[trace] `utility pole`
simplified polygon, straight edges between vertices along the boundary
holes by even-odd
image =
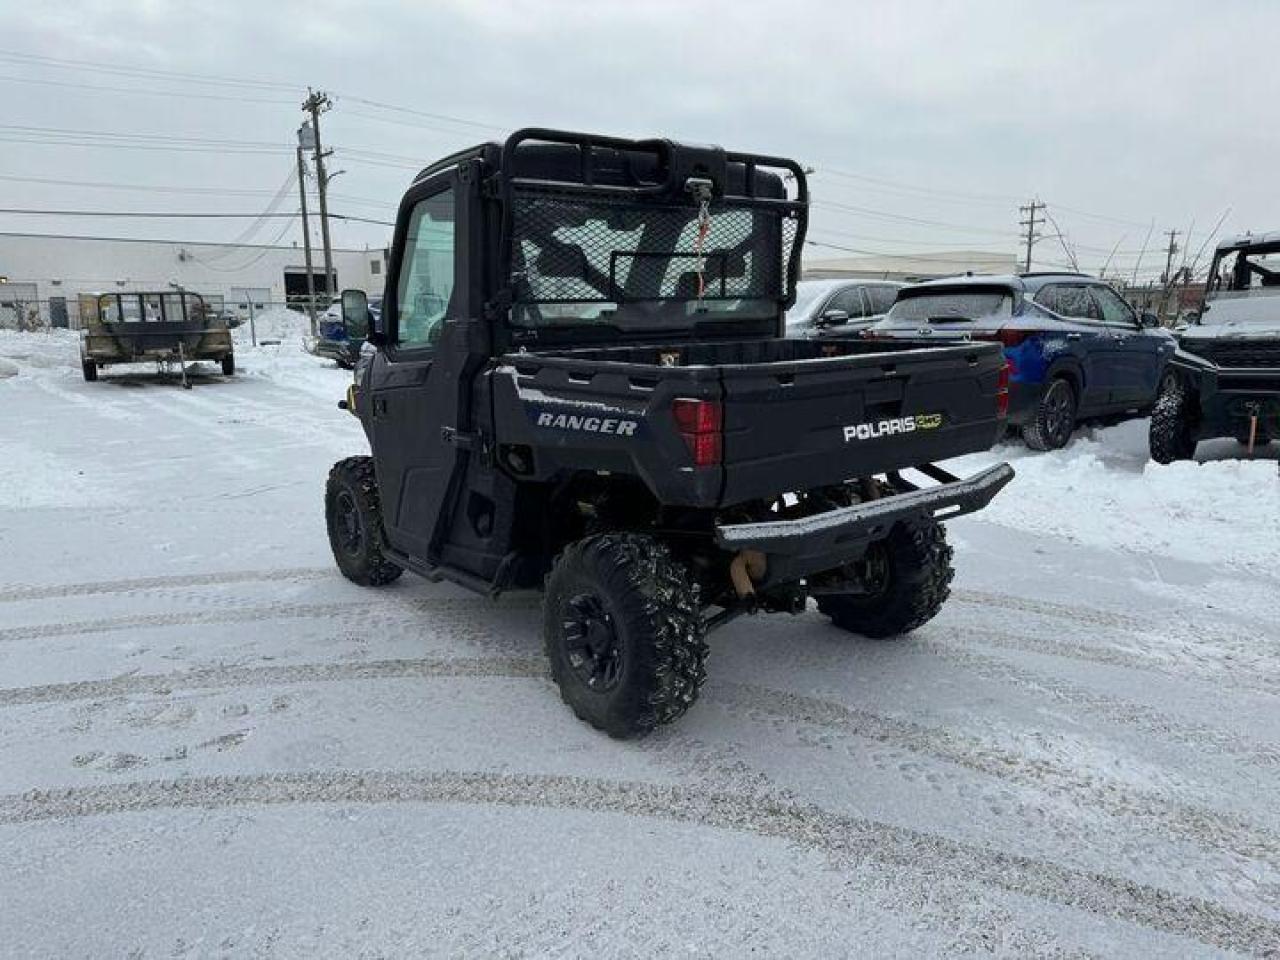
[[[1036,230],[1037,223],[1043,223],[1043,219],[1037,221],[1037,213],[1045,209],[1045,204],[1037,200],[1032,200],[1029,204],[1019,207],[1019,212],[1026,215],[1026,219],[1020,220],[1020,225],[1027,228],[1026,237],[1024,269],[1024,273],[1030,273],[1032,264],[1032,248],[1035,241],[1039,239]]]
[[[309,88],[309,95],[301,107],[311,115],[311,125],[318,192],[318,199],[325,273],[325,294],[331,299],[334,294],[334,279],[327,207],[327,188],[329,178],[325,170],[324,160],[331,152],[322,149],[319,117],[331,107],[331,101],[323,91],[313,91]]]
[[[1176,241],[1180,231],[1170,230],[1166,233],[1169,239],[1167,250],[1166,268],[1162,276],[1162,295],[1160,308],[1158,312],[1162,324],[1168,316],[1171,296],[1176,280],[1172,272],[1172,258],[1180,249]]]
[[[298,130],[298,145],[296,149],[299,187],[300,193],[300,211],[303,233],[307,298],[307,310],[314,336],[317,332],[314,274],[308,207],[306,182],[307,172],[304,151],[312,148],[313,142],[310,124],[304,123]]]
[[[1180,249],[1176,241],[1181,232],[1174,230],[1169,230],[1167,234],[1169,241],[1166,253],[1167,253],[1166,268],[1162,277],[1162,281],[1166,284],[1171,283],[1172,258]]]
[[[304,158],[304,149],[312,146],[311,127],[305,123],[298,130],[298,145],[296,149],[299,187],[300,191],[300,208],[304,246],[307,299],[307,307],[312,337],[319,335],[316,315],[312,252],[307,202],[306,169]]]

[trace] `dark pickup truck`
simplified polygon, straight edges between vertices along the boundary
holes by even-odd
[[[1162,464],[1193,457],[1198,441],[1221,437],[1233,437],[1250,451],[1280,437],[1280,231],[1267,234],[1247,235],[1224,241],[1217,247],[1209,274],[1204,301],[1196,321],[1178,332],[1178,349],[1169,365],[1170,375],[1153,412],[1150,427],[1151,458]]]
[[[543,636],[560,693],[580,717],[615,736],[642,734],[690,707],[705,676],[706,631],[744,612],[803,610],[810,596],[838,626],[873,637],[903,634],[933,617],[945,599],[953,568],[940,519],[980,509],[1013,477],[1007,464],[961,480],[932,462],[989,448],[1004,429],[1009,374],[998,344],[968,343],[900,349],[891,344],[783,339],[783,317],[793,293],[808,212],[804,170],[792,161],[656,140],[635,141],[543,130],[527,130],[447,158],[422,172],[401,203],[382,311],[368,332],[376,351],[361,359],[345,405],[362,420],[374,455],[340,461],[330,473],[325,509],[335,560],[350,580],[386,584],[405,569],[493,594],[512,588],[545,588]],[[364,294],[346,291],[343,314],[359,330],[368,317]]]

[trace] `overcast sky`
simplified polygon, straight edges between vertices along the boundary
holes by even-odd
[[[670,136],[795,157],[816,168],[812,185],[816,208],[812,236],[830,247],[882,252],[1018,249],[1018,204],[1040,196],[1088,269],[1096,271],[1116,247],[1112,266],[1131,269],[1155,221],[1141,273],[1159,272],[1163,229],[1191,230],[1192,255],[1226,209],[1225,231],[1280,229],[1279,4],[1267,2],[1043,3],[664,2],[447,0],[404,3],[272,2],[0,2],[0,178],[0,207],[255,212],[264,211],[293,168],[292,144],[307,84],[332,92],[336,104],[322,123],[335,152],[334,212],[388,219],[416,163],[522,125],[562,126],[625,135]],[[245,222],[74,219],[0,214],[0,230],[230,240],[246,228]],[[382,246],[386,227],[338,223],[336,244]],[[84,131],[179,140],[130,139],[146,149],[85,145]],[[1042,264],[1066,260],[1059,242],[1046,238],[1035,251]],[[287,222],[277,220],[254,233],[254,241],[270,241]],[[37,179],[113,184],[93,187],[33,183]],[[457,120],[393,111],[361,101],[373,101]],[[192,82],[169,73],[227,78],[225,82]],[[278,209],[293,213],[297,195],[290,193]]]

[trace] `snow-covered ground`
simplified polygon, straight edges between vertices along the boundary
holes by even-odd
[[[324,535],[320,492],[331,461],[366,448],[356,422],[335,406],[349,375],[300,351],[301,324],[281,317],[280,345],[239,349],[240,375],[226,381],[210,366],[191,392],[142,372],[81,381],[72,336],[0,334],[0,952],[15,956],[302,956],[409,955],[591,956],[1276,955],[1280,948],[1280,494],[1276,445],[1243,462],[1234,444],[1202,445],[1200,464],[1147,465],[1144,421],[1082,433],[1066,452],[1034,456],[1011,444],[954,466],[965,471],[1008,457],[1020,475],[987,512],[949,525],[959,565],[955,593],[941,617],[905,641],[869,643],[837,633],[818,615],[740,620],[713,635],[710,677],[700,704],[680,723],[638,743],[616,743],[575,721],[543,674],[536,597],[511,595],[495,603],[408,577],[383,591],[362,591],[335,574]]]

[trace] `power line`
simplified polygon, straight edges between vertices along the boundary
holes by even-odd
[[[0,214],[19,215],[79,217],[135,218],[146,219],[267,219],[279,217],[290,217],[294,214],[258,213],[191,212],[133,211],[116,211],[94,210],[18,208],[0,208]]]
[[[273,105],[292,106],[292,101],[280,99],[268,99],[226,94],[224,95],[183,91],[104,86],[99,84],[52,80],[47,78],[19,77],[8,75],[0,75],[0,82],[19,83],[86,90],[98,93],[122,93],[149,96],[160,96],[178,98],[186,100],[192,99]]]
[[[365,98],[349,94],[335,93],[335,97],[340,101],[348,101],[380,109],[432,120],[452,123],[468,127],[504,133],[508,132],[513,128],[464,118],[430,112]],[[372,119],[380,119],[396,123],[391,119],[356,113]]]
[[[250,87],[286,90],[296,93],[300,85],[268,80],[256,80],[240,77],[199,74],[145,67],[129,66],[92,61],[74,60],[32,54],[20,51],[0,50],[0,60],[11,61],[28,64],[36,64],[64,69],[74,69],[130,76],[167,79],[200,84],[241,87]]]
[[[825,200],[813,200],[810,205],[823,209],[831,209],[898,222],[910,223],[918,225],[937,227],[971,233],[979,233],[1007,237],[1011,235],[1009,231],[965,225],[908,216]]]
[[[908,184],[904,182],[889,180],[830,167],[823,165],[815,168],[816,172],[876,185],[890,189],[910,192],[921,193],[940,198],[949,198],[969,202],[1007,207],[1010,202],[1016,202],[1016,198],[990,194],[968,193],[958,191]]]

